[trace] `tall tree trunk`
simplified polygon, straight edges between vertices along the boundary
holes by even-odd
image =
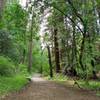
[[[33,45],[32,41],[33,43],[32,38],[32,32],[30,37],[29,44],[29,57],[28,68],[28,72],[31,72],[32,64],[32,45]]]
[[[22,62],[20,63],[24,64],[25,60],[25,57],[26,51],[24,47],[22,57]]]
[[[40,72],[41,76],[43,73],[43,68],[42,61],[44,60],[41,60]],[[41,50],[41,59],[43,55],[43,51],[41,47],[42,52]]]
[[[77,75],[77,72],[76,71],[75,68],[77,65],[76,66],[77,62],[76,61],[78,61],[76,60],[77,59],[77,51],[76,51],[76,40],[75,40],[75,34],[77,34],[75,33],[75,24],[74,23],[72,23],[72,27],[73,27],[73,38],[72,38],[72,60],[71,63],[72,65],[71,65],[71,71],[72,71],[73,76],[76,76]],[[73,16],[73,20],[75,20],[75,17]],[[74,15],[74,14],[73,14]]]
[[[33,42],[33,21],[34,15],[32,15],[31,27],[29,40],[29,57],[28,68],[28,72],[31,72],[32,64],[32,54]]]
[[[87,21],[82,19],[81,17],[83,26],[83,31],[82,36],[83,36],[80,49],[79,62],[82,69],[83,71],[87,70],[84,68],[86,68],[86,64],[84,63],[83,62],[84,59],[83,58],[85,50],[85,44],[86,40],[87,28]],[[82,14],[84,17],[87,15],[87,9],[86,8],[87,0],[84,0],[83,2],[82,0],[84,7]]]
[[[22,64],[26,63],[25,62],[26,52],[26,50],[24,46],[22,53],[22,57],[23,55],[22,60]],[[26,47],[27,49],[27,44],[26,39],[27,41],[26,37],[26,33],[27,31],[25,29],[25,33],[23,35],[23,40],[24,44]],[[26,28],[27,30],[27,25]],[[28,21],[27,22],[28,24]]]
[[[92,78],[94,79],[98,79],[97,75],[96,74],[94,61],[92,60],[91,59],[92,71],[92,76],[93,74]]]
[[[57,29],[54,29],[54,46],[55,52],[54,50],[55,55],[55,59],[56,69],[56,73],[60,73],[60,64],[59,51],[59,47],[57,35]]]
[[[50,74],[51,79],[53,76],[53,70],[52,65],[51,56],[50,47],[48,46],[47,45],[48,55],[49,64]]]
[[[85,68],[83,62],[83,58],[85,46],[86,35],[87,29],[86,30],[86,25],[84,23],[84,32],[82,41],[80,50],[79,61],[81,67],[84,72]]]
[[[71,65],[70,66],[71,62],[70,63],[71,59],[70,53],[71,45],[70,47],[68,42],[69,40],[70,35],[69,37],[70,34],[65,34],[67,35],[66,40],[68,41],[65,42],[67,46],[66,47],[66,52],[65,50],[67,58],[66,61],[67,59],[67,66],[65,66],[64,73],[66,75],[68,75],[68,69]],[[68,29],[68,25],[67,18],[66,15],[64,19],[65,21],[65,25],[66,33],[70,33]]]
[[[34,11],[32,7],[31,9],[31,13],[29,10],[29,17],[32,16],[30,20],[29,19],[30,26],[30,30],[29,43],[29,53],[28,66],[28,72],[31,72],[32,64],[32,57],[33,43],[33,35],[34,21]]]

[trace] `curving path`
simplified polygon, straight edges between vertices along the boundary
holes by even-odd
[[[100,100],[100,97],[95,96],[94,94],[88,91],[84,90],[82,90],[75,88],[63,85],[59,83],[58,83],[47,81],[43,79],[39,76],[36,76],[32,78],[32,82],[27,87],[21,91],[17,93],[12,94],[7,97],[1,100]]]

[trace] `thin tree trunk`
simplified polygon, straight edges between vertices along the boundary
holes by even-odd
[[[24,48],[23,50],[22,60],[22,64],[24,64],[25,60],[25,56],[26,52]]]
[[[55,52],[54,50],[55,55],[55,59],[56,69],[56,73],[60,73],[60,64],[59,51],[59,47],[57,35],[57,29],[54,29],[54,44]]]
[[[24,64],[25,63],[26,51],[25,47],[23,49],[23,53],[22,64]],[[23,35],[23,39],[24,45],[27,46],[27,44],[26,39],[27,41],[26,37],[26,33],[27,31],[25,29],[25,33]],[[26,28],[27,30],[27,25]],[[28,21],[27,22],[28,24]],[[27,48],[28,47],[26,47],[26,48]]]
[[[40,72],[42,75],[43,73],[43,71],[42,60],[41,61]],[[42,50],[41,53],[41,57],[42,59],[43,52]]]
[[[31,72],[32,64],[32,59],[33,61],[32,56],[33,44],[33,30],[34,26],[33,28],[34,24],[33,25],[34,21],[34,12],[32,8],[30,9],[32,10],[31,13],[30,12],[29,16],[32,15],[32,19],[29,20],[30,26],[30,30],[29,43],[29,53],[28,66],[28,72]],[[31,20],[31,21],[30,22],[30,20]]]
[[[95,71],[95,65],[93,60],[91,60],[91,64],[93,69],[92,68],[92,73],[93,77],[91,78],[95,79],[99,79],[98,78]]]
[[[76,69],[75,71],[76,63],[77,55],[76,46],[75,33],[76,35],[75,30],[75,26],[73,22],[72,24],[73,30],[73,34],[72,47],[72,60],[71,64],[72,62],[71,70],[73,75],[76,76],[77,74]],[[74,15],[73,18],[75,21]]]
[[[86,33],[87,32],[86,29],[86,25],[84,25],[84,32],[82,41],[80,50],[79,61],[81,67],[84,72],[85,68],[83,62],[83,58],[85,46]]]
[[[29,57],[28,68],[28,72],[31,72],[32,64],[32,43],[33,45],[32,41],[33,43],[32,38],[32,32],[31,35],[29,42]]]
[[[50,76],[52,79],[53,75],[53,70],[52,66],[51,55],[50,48],[51,47],[47,46],[48,54],[49,65],[50,71]]]

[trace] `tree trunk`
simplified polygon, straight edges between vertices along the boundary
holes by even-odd
[[[31,34],[29,42],[29,57],[28,68],[28,72],[31,72],[32,64],[32,45],[33,45],[32,41],[33,43],[32,38],[32,31]]]
[[[48,54],[49,65],[50,71],[50,76],[52,79],[53,75],[53,70],[52,66],[51,55],[50,48],[51,47],[47,46]]]
[[[44,60],[41,60],[40,72],[42,74],[43,74],[43,70],[42,61]],[[41,57],[42,59],[43,52],[42,50],[41,53]]]
[[[76,38],[75,38],[75,34],[77,34],[75,33],[75,24],[74,23],[72,23],[72,27],[73,27],[73,37],[72,37],[72,60],[71,63],[72,65],[71,65],[71,71],[72,71],[72,74],[73,76],[76,76],[77,74],[76,70],[75,70],[75,68],[77,66],[77,62],[76,62],[77,60],[76,59],[77,59],[77,51],[76,51],[76,40],[75,40]],[[75,20],[75,17],[73,16],[73,20]],[[74,15],[74,14],[73,14]]]
[[[33,43],[33,31],[34,25],[33,27],[34,23],[34,11],[31,9],[32,10],[30,14],[29,15],[29,16],[32,15],[32,19],[31,20],[30,18],[31,22],[29,20],[30,26],[30,30],[29,43],[29,55],[28,68],[28,72],[31,72],[32,64],[32,55]]]
[[[23,50],[22,60],[22,64],[24,64],[25,60],[25,54],[26,52],[24,48]]]
[[[57,35],[57,29],[54,29],[54,47],[55,51],[54,49],[55,59],[56,69],[56,73],[60,73],[60,64],[59,51],[59,47]]]
[[[84,72],[85,68],[84,70],[83,60],[83,56],[84,50],[85,41],[85,37],[84,36],[82,42],[81,47],[80,51],[81,50],[80,52],[79,61],[81,67]]]
[[[95,79],[99,79],[98,78],[95,71],[95,65],[93,60],[91,60],[91,64],[93,69],[92,68],[92,73],[93,77],[91,78]]]

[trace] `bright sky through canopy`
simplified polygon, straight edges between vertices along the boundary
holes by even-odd
[[[26,1],[28,0],[20,0],[20,4],[23,6],[27,5],[26,4]]]

